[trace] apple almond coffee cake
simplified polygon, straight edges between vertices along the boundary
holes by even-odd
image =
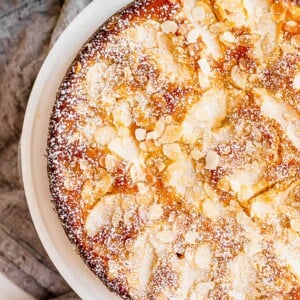
[[[108,20],[85,44],[72,64],[59,88],[50,123],[47,158],[51,193],[59,217],[70,240],[76,247],[86,264],[110,289],[125,299],[300,299],[300,1],[295,0],[141,0],[130,4]]]

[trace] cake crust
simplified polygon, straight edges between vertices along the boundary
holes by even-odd
[[[174,0],[144,0],[133,2],[109,19],[85,44],[73,62],[58,91],[50,122],[47,154],[49,179],[52,198],[67,235],[88,266],[110,289],[125,299],[299,299],[300,295],[300,17],[300,1]]]

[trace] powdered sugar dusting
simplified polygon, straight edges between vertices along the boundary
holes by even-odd
[[[299,189],[300,162],[299,139],[300,94],[294,83],[299,70],[299,55],[294,31],[286,25],[285,15],[294,18],[298,6],[294,2],[270,3],[264,0],[257,2],[257,9],[252,11],[249,2],[245,7],[238,1],[231,2],[219,0],[212,5],[204,1],[142,0],[129,5],[103,25],[83,47],[60,86],[50,122],[47,159],[51,193],[59,216],[70,240],[75,245],[87,264],[106,285],[125,299],[247,299],[283,297],[290,299],[299,295],[300,240]],[[267,20],[258,28],[256,17],[261,19],[260,9]]]

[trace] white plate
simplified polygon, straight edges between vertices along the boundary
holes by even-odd
[[[108,300],[120,298],[109,292],[101,282],[85,265],[68,240],[50,201],[50,194],[47,173],[46,149],[49,120],[57,89],[72,61],[84,43],[101,24],[120,8],[129,2],[128,0],[95,0],[81,12],[67,28],[60,37],[50,52],[41,68],[34,85],[30,96],[25,116],[21,141],[21,151],[22,173],[26,197],[33,222],[43,245],[51,259],[59,271],[68,283],[82,299],[103,299]]]

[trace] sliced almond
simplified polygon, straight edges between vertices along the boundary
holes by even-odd
[[[147,193],[149,189],[147,185],[145,183],[139,182],[137,184],[138,190],[141,195],[143,195]]]
[[[295,77],[293,81],[293,88],[296,90],[300,90],[300,73],[298,73]]]
[[[182,134],[181,131],[181,126],[179,125],[168,125],[165,130],[163,134],[158,141],[159,143],[160,144],[173,143],[179,140],[180,140]]]
[[[105,167],[108,172],[113,172],[116,166],[117,166],[118,160],[116,157],[110,154],[108,154],[107,156],[106,154],[105,161]]]
[[[163,147],[163,151],[164,155],[173,160],[180,160],[182,158],[182,154],[180,146],[177,144],[164,144]]]
[[[231,78],[232,82],[236,88],[243,89],[245,89],[246,88],[248,76],[246,72],[242,71],[238,66],[234,66],[231,71]]]
[[[198,73],[198,80],[200,85],[203,90],[207,90],[210,86],[210,80],[208,76],[206,75],[200,70]]]
[[[113,182],[112,178],[110,174],[107,174],[101,178],[101,180],[95,183],[94,194],[95,199],[98,199],[107,193],[110,189]]]
[[[283,30],[292,34],[299,34],[300,32],[300,23],[293,21],[289,20],[291,21],[288,21],[284,24],[282,28]]]
[[[142,141],[139,146],[140,149],[145,152],[152,152],[157,150],[157,148],[154,144],[152,140],[147,140],[149,141]]]
[[[300,22],[300,6],[292,6],[292,4],[289,8],[288,12],[289,12],[291,19],[295,21]]]
[[[196,238],[199,238],[199,234],[196,232],[192,231],[188,231],[185,235],[185,240],[186,242],[191,244],[196,243],[194,242],[198,239]]]
[[[95,141],[101,145],[107,145],[112,139],[116,137],[116,133],[113,127],[109,126],[105,126],[97,129],[94,135],[94,139],[97,140]]]
[[[149,209],[148,218],[151,220],[156,220],[161,218],[163,214],[163,209],[161,204],[153,204]]]
[[[293,35],[293,37],[291,39],[291,44],[296,48],[300,48],[300,34],[295,34],[297,35]]]
[[[162,27],[163,32],[167,34],[172,33],[174,34],[177,30],[178,29],[178,25],[173,21],[168,20],[166,21],[161,24],[161,29]]]
[[[237,40],[233,34],[230,31],[226,31],[222,33],[219,38],[222,43],[226,45],[229,45],[237,42]]]
[[[196,43],[197,40],[200,35],[200,33],[199,29],[195,28],[197,29],[193,29],[188,33],[187,38],[187,43],[189,44]]]
[[[121,127],[119,128],[117,133],[119,137],[126,137],[130,136],[130,130],[126,127]]]
[[[153,130],[153,131],[148,132],[146,136],[146,140],[154,140],[160,137],[159,133],[157,131]]]
[[[97,203],[89,213],[87,218],[86,221],[85,227],[87,230],[88,234],[93,234],[97,232],[105,225],[110,223],[113,214],[119,202],[119,195],[109,195],[104,197],[103,198],[102,200]]]
[[[115,261],[111,259],[111,260],[108,261],[108,275],[109,279],[112,279],[110,280],[117,278],[118,274],[119,264]]]
[[[214,220],[220,217],[222,214],[224,210],[222,206],[219,202],[219,200],[206,199],[202,204],[202,210],[205,215],[209,218],[210,218]]]
[[[93,197],[93,189],[92,184],[90,180],[87,180],[84,184],[81,192],[81,196],[85,203],[89,203],[92,204],[94,200]]]
[[[210,267],[212,256],[211,250],[208,244],[202,244],[204,245],[200,245],[200,246],[197,250],[195,256],[195,262],[198,267],[202,269],[206,269]]]
[[[197,6],[193,8],[191,12],[192,14],[192,18],[196,21],[201,23],[202,24],[209,25],[215,22],[216,20],[215,16],[210,7],[208,4],[202,1],[197,1],[196,5]]]
[[[191,153],[192,158],[197,161],[198,160],[204,157],[205,155],[206,154],[201,151],[196,149],[197,150],[192,150]]]
[[[138,42],[143,43],[147,37],[148,36],[148,32],[144,27],[140,26],[138,26],[137,29],[137,38]]]
[[[177,236],[177,235],[174,231],[168,230],[163,230],[159,232],[156,235],[159,240],[164,243],[171,243],[175,241]]]
[[[113,111],[114,123],[116,126],[120,126],[129,127],[132,121],[132,120],[129,103],[127,102],[117,102],[115,106]]]
[[[275,210],[272,204],[272,203],[264,201],[260,200],[262,201],[254,201],[256,202],[252,203],[251,210],[251,217],[253,217],[255,216],[263,220],[265,220],[268,214]]]
[[[227,24],[223,22],[218,22],[213,24],[209,27],[209,31],[214,34],[219,34],[223,32],[231,29],[231,27]]]
[[[219,158],[218,154],[214,151],[209,151],[206,156],[206,163],[205,168],[209,170],[215,170],[217,167],[219,163]]]
[[[108,146],[109,149],[117,154],[122,158],[132,163],[137,163],[139,160],[139,152],[132,138],[130,137],[124,137],[122,138],[116,138],[111,141]]]
[[[135,131],[135,136],[138,141],[142,141],[145,140],[146,136],[146,130],[142,128],[137,128]]]
[[[298,219],[292,219],[290,222],[291,229],[297,232],[300,232],[300,218],[296,218]]]
[[[186,161],[178,161],[180,162],[175,162],[169,165],[166,172],[165,173],[165,185],[174,187],[179,194],[184,195],[186,191],[186,188],[191,187],[193,187],[195,179],[194,176],[193,168],[190,162]]]
[[[209,74],[210,76],[211,70],[210,66],[206,58],[200,58],[202,59],[198,60],[198,64],[203,74],[208,76]]]
[[[195,21],[201,21],[205,20],[206,16],[206,13],[203,7],[199,6],[201,7],[194,7],[192,10],[192,16]]]

